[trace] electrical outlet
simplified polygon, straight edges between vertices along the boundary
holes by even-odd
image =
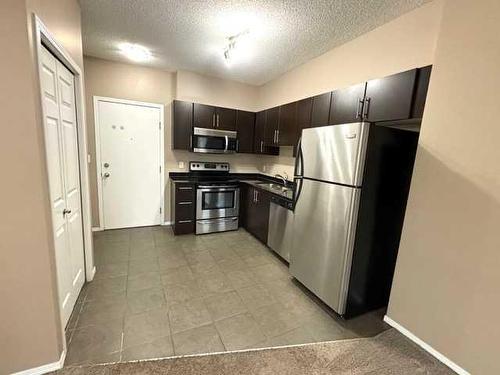
[[[183,161],[179,161],[178,164],[178,168],[180,169],[184,169],[185,167],[185,163]]]

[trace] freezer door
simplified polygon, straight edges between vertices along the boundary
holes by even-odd
[[[301,164],[300,169],[304,172],[302,177],[354,186],[361,186],[365,155],[370,123],[351,123],[346,124],[303,129],[299,155],[301,155]]]
[[[335,311],[341,315],[345,313],[345,303],[347,295],[358,207],[361,189],[310,180],[303,179],[301,193],[295,207],[292,249],[290,261],[290,271],[292,275]]]

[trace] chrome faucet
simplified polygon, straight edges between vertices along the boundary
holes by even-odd
[[[280,174],[275,174],[275,177],[281,179],[284,186],[288,185],[287,184],[287,182],[288,176],[286,172],[284,172],[285,177]]]

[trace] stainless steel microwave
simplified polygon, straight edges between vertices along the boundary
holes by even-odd
[[[210,129],[194,127],[191,140],[191,147],[193,152],[206,153],[233,153],[238,151],[237,131],[230,131]]]

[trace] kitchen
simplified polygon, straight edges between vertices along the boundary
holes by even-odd
[[[2,333],[7,339],[0,351],[0,372],[153,372],[179,369],[179,373],[332,373],[497,373],[492,351],[498,335],[491,322],[497,273],[496,192],[496,158],[494,118],[497,61],[493,14],[500,14],[498,6],[486,0],[474,4],[461,0],[357,2],[183,2],[100,2],[96,0],[40,2],[7,0],[5,25],[15,30],[3,48],[22,74],[2,75],[5,86],[12,94],[4,107],[9,124],[2,149],[14,170],[3,203],[9,218],[5,221],[2,254]],[[26,98],[23,118],[15,115],[16,98]],[[19,234],[19,228],[31,227],[29,236]],[[485,356],[474,355],[478,344]]]
[[[166,175],[168,214],[163,220],[171,226],[152,227],[146,222],[130,225],[115,221],[116,215],[102,214],[105,231],[95,233],[97,266],[101,265],[101,276],[87,287],[85,301],[70,339],[69,364],[148,358],[300,344],[372,336],[388,329],[382,318],[387,306],[421,122],[432,66],[427,65],[352,85],[257,112],[174,99],[171,104],[171,152],[183,158],[174,162],[178,168]],[[141,163],[135,165],[132,159],[110,153],[103,160],[103,136],[117,121],[102,122],[107,104],[120,105],[108,97],[99,97],[93,101],[97,109],[96,126],[101,135],[97,174],[102,176],[101,195],[123,197],[114,185],[129,186],[139,167],[145,184],[148,174]],[[124,318],[122,349],[89,344],[82,335],[96,317]],[[126,303],[106,303],[104,307],[91,308],[100,298],[109,277],[126,277]],[[117,242],[130,247],[128,273],[115,273],[113,265],[127,259],[113,249]],[[129,125],[123,118],[124,136],[114,135],[109,147],[121,150],[120,141],[130,144]],[[277,158],[284,163],[270,175],[260,158]],[[166,309],[169,322],[167,331],[158,312]],[[129,197],[127,208],[137,215],[131,204],[140,198]],[[240,158],[248,158],[248,168],[242,170]],[[121,221],[131,215],[124,212],[119,215]],[[132,107],[134,102],[123,101],[122,105]],[[233,172],[232,161],[239,166]],[[148,158],[143,149],[141,159]],[[158,261],[148,262],[153,255]],[[101,351],[111,352],[103,357]]]

